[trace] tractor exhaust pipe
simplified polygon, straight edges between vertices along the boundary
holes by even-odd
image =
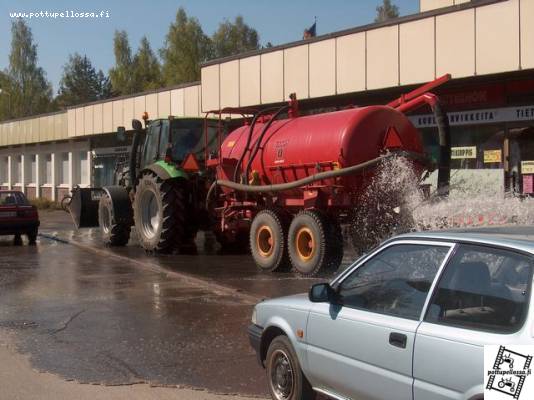
[[[135,118],[132,122],[132,126],[134,130],[134,134],[132,142],[132,148],[130,153],[129,166],[129,170],[131,185],[134,190],[137,184],[137,153],[143,129],[140,121]]]

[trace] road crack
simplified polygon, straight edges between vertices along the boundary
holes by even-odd
[[[50,334],[53,335],[54,335],[67,329],[70,324],[73,321],[79,316],[87,310],[84,309],[74,314],[67,319],[64,323],[62,327],[56,329],[51,331]]]

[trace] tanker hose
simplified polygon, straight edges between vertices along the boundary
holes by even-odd
[[[253,133],[254,128],[258,118],[262,115],[276,110],[279,108],[270,108],[261,111],[255,114],[251,122],[250,128],[248,134],[246,144],[236,166],[234,170],[233,180],[238,183],[238,176],[239,170],[241,166],[246,153],[250,145]]]
[[[277,192],[295,189],[308,185],[321,180],[330,179],[355,174],[371,167],[375,166],[386,159],[398,156],[414,159],[425,163],[429,162],[424,156],[418,153],[406,151],[395,151],[387,154],[350,167],[318,173],[296,181],[281,184],[257,185],[259,186],[242,184],[226,180],[220,180],[214,181],[209,190],[207,195],[206,202],[207,209],[209,209],[210,199],[217,185],[240,191],[251,193],[260,193]]]
[[[442,108],[440,103],[437,100],[432,107],[437,125],[438,130],[440,150],[438,168],[438,175],[437,192],[438,196],[446,197],[449,193],[450,180],[451,148],[451,138],[449,120],[447,115]]]
[[[257,141],[256,142],[253,150],[248,161],[244,172],[245,182],[248,180],[249,173],[252,163],[256,156],[258,152],[264,137],[267,131],[275,120],[284,112],[288,110],[290,106],[286,105],[277,110],[276,112],[265,125]]]

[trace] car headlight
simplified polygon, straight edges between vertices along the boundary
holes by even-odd
[[[251,320],[252,324],[257,325],[257,311],[255,306],[252,313],[252,315]]]

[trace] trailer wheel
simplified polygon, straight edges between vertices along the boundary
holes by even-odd
[[[135,226],[140,244],[147,251],[155,251],[161,253],[171,252],[175,248],[179,248],[185,237],[185,217],[186,213],[185,190],[179,183],[171,180],[163,180],[149,171],[140,177],[137,185],[133,205]]]
[[[102,235],[102,238],[105,244],[113,246],[125,246],[129,241],[131,229],[130,225],[122,223],[116,223],[113,210],[113,206],[111,198],[108,193],[104,193],[99,201],[98,212],[98,216],[100,231]]]
[[[343,255],[343,244],[341,239],[341,233],[338,223],[330,220],[326,215],[319,211],[315,210],[305,210],[296,215],[291,224],[289,229],[288,242],[289,254],[293,268],[298,273],[303,276],[315,276],[320,270],[333,269],[337,269],[341,262]]]
[[[284,212],[280,210],[270,209],[266,209],[259,212],[253,220],[250,231],[250,246],[252,255],[256,263],[261,270],[267,272],[280,271],[288,268],[290,264],[287,252],[286,244],[287,232],[287,218]]]

